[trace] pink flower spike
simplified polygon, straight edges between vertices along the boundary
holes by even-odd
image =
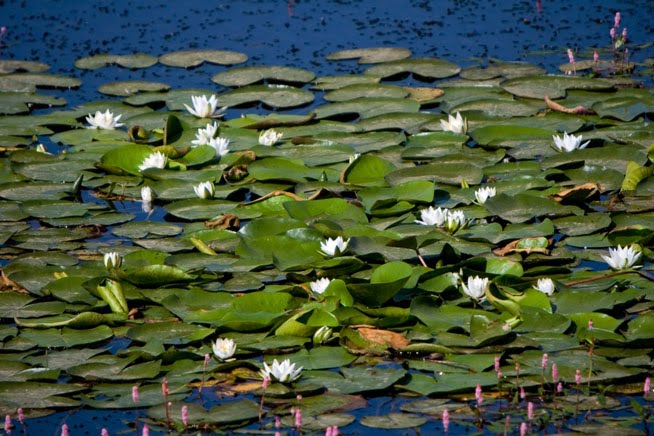
[[[511,422],[511,418],[510,415],[507,415],[505,421],[505,427],[504,425],[505,434],[508,434],[509,432]]]
[[[442,413],[443,429],[446,434],[449,430],[450,418],[448,409],[444,409]]]
[[[496,373],[500,371],[500,360],[499,356],[495,356],[494,359],[494,369]]]
[[[275,428],[279,429],[281,426],[281,418],[278,416],[276,416],[275,419]]]
[[[207,367],[210,360],[210,356],[209,354],[205,354],[204,358],[203,367],[203,371]]]
[[[134,385],[132,388],[132,397],[133,401],[137,406],[139,402],[139,390],[138,385]]]
[[[610,34],[611,38],[613,41],[615,40],[617,35],[616,32],[615,28],[611,28],[610,30]]]
[[[521,386],[520,389],[520,399],[523,400],[526,398],[526,394],[524,389],[525,388]]]
[[[627,42],[627,28],[625,27],[622,32],[622,40],[623,44]]]
[[[183,405],[181,408],[181,416],[182,422],[185,428],[188,427],[189,418],[188,407],[187,405]]]
[[[651,384],[651,380],[649,376],[645,378],[643,389],[644,394],[647,395],[652,392]]]
[[[149,428],[147,424],[145,424],[142,429],[142,436],[149,436]]]
[[[19,422],[23,425],[26,423],[24,422],[25,418],[23,409],[19,407],[17,410],[17,415]]]
[[[166,378],[164,378],[162,382],[161,389],[162,387],[162,393],[165,399],[166,398],[167,398],[169,394],[169,391],[168,382]]]
[[[560,381],[557,385],[556,390],[558,394],[559,392],[559,394],[563,392],[563,387],[561,382]]]
[[[61,431],[61,436],[69,436],[69,430],[67,424],[64,423],[62,426]]]
[[[548,363],[548,355],[547,353],[543,353],[541,363],[542,370],[544,371],[547,369]]]
[[[614,27],[617,28],[619,27],[621,19],[621,15],[620,12],[616,12],[616,13],[614,17]]]
[[[483,402],[482,389],[480,385],[481,384],[477,384],[475,391],[475,396],[477,403],[478,407],[482,407],[481,406]]]
[[[529,421],[532,421],[534,418],[534,406],[533,402],[529,401],[527,407],[527,416]]]
[[[526,436],[527,434],[528,428],[526,423],[524,422],[523,421],[520,425],[520,436]]]
[[[594,320],[590,319],[588,321],[588,330],[591,331],[593,330],[593,321]]]
[[[262,383],[262,389],[265,390],[269,386],[270,382],[270,378],[266,376],[266,377],[263,378]]]
[[[8,413],[5,417],[5,421],[4,428],[7,435],[10,435],[11,433],[12,422],[11,417]]]
[[[5,34],[7,30],[6,26],[2,26],[0,29],[0,37],[4,36],[4,34]]]
[[[570,63],[573,64],[575,63],[574,55],[571,49],[567,49],[567,52],[569,60]]]
[[[300,428],[302,427],[302,414],[301,409],[297,408],[295,412],[295,427],[299,429]]]
[[[558,382],[559,376],[558,367],[556,363],[553,363],[552,366],[552,379],[554,383]]]
[[[581,383],[581,371],[578,369],[576,369],[575,378],[575,383],[578,385],[582,384]]]
[[[599,55],[596,49],[594,52],[593,59],[594,63],[598,63],[599,61]]]
[[[109,436],[109,433],[107,429],[106,428],[102,428],[101,432],[101,436]]]

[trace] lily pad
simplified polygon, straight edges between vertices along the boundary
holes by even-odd
[[[220,85],[232,87],[238,87],[252,84],[263,81],[270,81],[286,83],[306,83],[311,81],[315,78],[315,74],[305,69],[280,66],[252,66],[250,67],[244,67],[234,68],[224,72],[214,75],[211,80]]]
[[[358,59],[358,63],[362,64],[388,62],[405,59],[411,56],[411,51],[403,48],[389,47],[376,47],[374,48],[367,48],[344,50],[330,53],[326,58],[330,60]]]
[[[205,62],[222,65],[232,65],[245,62],[248,58],[245,54],[233,51],[215,50],[183,50],[165,54],[159,57],[159,62],[168,66],[189,68],[198,66]]]
[[[124,55],[98,54],[88,57],[78,59],[74,62],[76,67],[82,69],[94,70],[111,64],[115,64],[123,67],[132,69],[145,68],[149,67],[157,63],[158,59],[157,57],[143,53],[134,53],[136,54]]]
[[[456,65],[452,63],[438,59],[432,58],[412,58],[414,59],[399,60],[380,64],[367,69],[364,74],[379,76],[387,78],[404,73],[412,73],[425,78],[434,79],[438,79],[450,77],[460,72],[460,68]]]

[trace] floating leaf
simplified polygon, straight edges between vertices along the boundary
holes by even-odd
[[[315,74],[307,70],[298,68],[279,66],[252,66],[235,68],[214,75],[211,80],[215,83],[225,86],[236,87],[248,85],[263,81],[271,81],[287,83],[305,83],[309,82],[315,78]]]
[[[411,51],[403,48],[389,47],[376,47],[374,48],[365,48],[345,50],[330,53],[326,58],[330,60],[357,59],[359,64],[376,63],[387,62],[404,59],[411,56]]]
[[[184,67],[186,68],[198,66],[205,62],[222,65],[232,65],[242,63],[248,59],[247,55],[238,52],[218,50],[185,50],[168,53],[160,56],[159,60],[162,64],[175,67]]]

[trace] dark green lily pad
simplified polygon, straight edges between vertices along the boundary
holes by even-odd
[[[384,416],[364,416],[361,420],[361,424],[367,427],[386,429],[401,429],[406,428],[419,427],[427,422],[426,418],[411,414],[405,413],[392,413]]]
[[[0,60],[0,73],[5,74],[12,73],[20,71],[31,72],[37,73],[46,71],[51,67],[44,63],[36,62],[32,61],[14,60],[2,59],[4,60]]]
[[[552,75],[550,76],[540,76],[520,77],[508,80],[501,83],[502,88],[511,93],[519,97],[542,99],[547,96],[551,99],[555,99],[565,97],[567,89],[578,89],[600,91],[606,91],[613,88],[612,83],[606,80],[586,78],[574,76]]]

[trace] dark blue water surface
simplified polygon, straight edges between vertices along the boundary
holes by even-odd
[[[111,67],[89,72],[75,69],[72,63],[78,58],[100,53],[127,54],[139,51],[155,55],[191,48],[205,48],[240,51],[250,56],[246,65],[281,65],[307,68],[320,75],[360,72],[364,68],[351,61],[327,61],[324,56],[337,50],[381,46],[407,47],[418,57],[425,56],[442,58],[464,66],[486,64],[490,58],[527,61],[541,65],[551,72],[567,61],[566,49],[571,47],[578,59],[591,58],[593,49],[608,49],[610,42],[609,32],[616,10],[622,13],[622,26],[628,29],[632,59],[639,61],[654,56],[654,47],[641,47],[654,38],[654,0],[585,1],[569,0],[488,1],[474,0],[282,0],[270,1],[240,0],[224,1],[98,0],[90,2],[75,0],[0,0],[0,26],[7,26],[0,57],[38,61],[51,64],[51,72],[75,76],[83,80],[81,91],[64,96],[72,105],[100,97],[94,90],[101,84],[111,80],[140,79],[164,82],[174,87],[218,87],[209,80],[212,75],[227,68],[210,64],[186,71],[181,82],[178,69],[158,65],[144,70],[132,71]],[[601,52],[601,57],[609,59],[609,53]]]
[[[594,48],[609,59],[610,31],[616,10],[622,13],[622,26],[628,27],[630,58],[638,62],[654,56],[654,47],[645,43],[654,40],[654,0],[583,1],[573,0],[510,1],[452,0],[287,0],[123,1],[39,0],[0,0],[0,25],[8,28],[0,46],[0,58],[39,61],[51,65],[51,72],[80,78],[84,82],[78,91],[49,91],[65,97],[70,107],[89,101],[108,98],[95,91],[100,84],[116,80],[148,80],[166,83],[174,88],[194,87],[221,90],[209,77],[229,67],[206,64],[197,68],[184,70],[158,65],[145,69],[132,71],[112,66],[94,71],[77,70],[73,64],[76,59],[98,53],[125,54],[140,52],[156,55],[191,48],[241,51],[250,57],[245,65],[282,65],[306,68],[321,76],[326,75],[360,73],[365,68],[354,61],[328,61],[325,55],[343,49],[388,46],[410,48],[416,57],[437,57],[465,66],[486,65],[491,58],[532,62],[556,73],[558,65],[568,62],[567,49],[572,49],[579,60],[591,58]],[[28,420],[29,435],[59,435],[61,423],[67,422],[73,434],[99,434],[102,427],[108,427],[112,434],[133,434],[134,411],[87,411],[79,410]],[[397,412],[404,398],[374,398],[361,416]],[[347,434],[385,434],[398,433],[365,428],[358,422],[344,429]],[[423,434],[439,434],[442,428],[439,421],[431,421],[420,428]],[[474,428],[453,425],[451,434],[474,433]],[[414,434],[414,430],[405,430],[401,434]]]

